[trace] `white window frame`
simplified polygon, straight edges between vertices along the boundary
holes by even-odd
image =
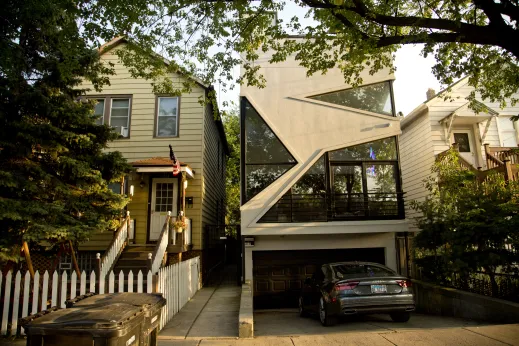
[[[116,100],[128,100],[127,115],[126,119],[127,119],[126,125],[127,135],[125,136],[121,135],[122,138],[129,138],[130,136],[130,123],[131,103],[131,97],[110,97],[110,114],[109,118],[110,122],[110,126],[112,126],[111,123],[113,115],[112,110],[114,109],[113,105],[113,101]],[[122,107],[116,107],[116,109],[125,109]],[[122,118],[124,117],[118,116],[114,117],[117,118]]]
[[[179,123],[180,101],[180,97],[176,96],[157,96],[156,111],[155,130],[154,137],[159,138],[166,138],[179,137]],[[160,105],[161,99],[177,99],[176,113],[174,116],[176,119],[176,123],[175,134],[173,135],[163,136],[159,135],[159,117],[161,116],[159,112],[160,112]],[[167,116],[162,116],[165,117]]]

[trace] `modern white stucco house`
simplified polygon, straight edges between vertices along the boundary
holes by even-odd
[[[396,270],[406,272],[407,256],[403,247],[400,259],[396,243],[404,244],[409,225],[405,219],[398,153],[398,137],[400,133],[400,119],[396,117],[392,89],[393,76],[387,69],[371,76],[367,70],[362,76],[364,85],[355,89],[345,83],[343,75],[337,70],[331,70],[325,75],[318,74],[308,77],[305,70],[293,58],[274,66],[268,63],[270,53],[266,52],[256,61],[268,84],[264,89],[241,86],[241,111],[242,181],[241,234],[245,240],[244,263],[244,279],[253,283],[255,308],[296,304],[299,291],[305,278],[310,276],[318,265],[335,261],[362,260],[382,263]]]

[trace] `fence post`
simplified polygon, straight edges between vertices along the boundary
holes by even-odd
[[[152,256],[153,258],[152,253],[148,253],[148,257],[147,262],[148,270],[153,272],[152,269],[152,265],[153,265],[152,261],[152,259],[153,261]]]
[[[95,270],[97,275],[96,274],[97,281],[95,284],[95,289],[98,294],[100,293],[100,282],[102,278],[101,275],[101,257],[100,253],[97,253],[96,256],[96,266]]]
[[[490,169],[490,162],[489,157],[490,151],[489,146],[491,145],[487,143],[484,144],[485,156],[487,169]]]
[[[127,236],[126,243],[129,244],[130,244],[130,224],[131,226],[130,217],[130,211],[128,211],[126,212],[127,220]],[[135,238],[135,233],[134,236]]]
[[[503,161],[505,166],[504,177],[505,177],[505,181],[508,182],[511,180],[513,180],[513,174],[510,160],[508,159]]]

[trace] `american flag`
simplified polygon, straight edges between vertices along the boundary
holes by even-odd
[[[172,160],[173,166],[173,175],[175,176],[179,174],[181,170],[180,161],[176,158],[171,145],[169,145],[170,151],[170,159]]]

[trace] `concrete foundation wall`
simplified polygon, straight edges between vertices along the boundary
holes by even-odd
[[[395,233],[371,233],[367,234],[336,234],[314,235],[305,235],[255,236],[255,246],[245,248],[245,280],[253,280],[253,251],[292,250],[342,249],[367,248],[385,248],[385,257],[387,266],[396,271],[397,269],[396,256]]]
[[[418,312],[437,315],[457,317],[469,319],[500,323],[519,323],[519,304],[476,294],[455,289],[440,286],[416,280],[412,280],[415,294],[415,298]]]

